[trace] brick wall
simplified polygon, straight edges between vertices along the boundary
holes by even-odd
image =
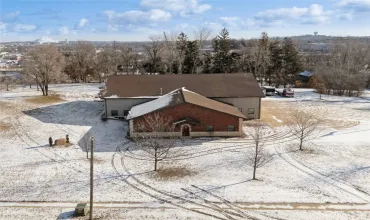
[[[206,126],[210,125],[214,126],[214,131],[227,131],[229,125],[234,125],[235,131],[239,131],[239,118],[235,116],[230,115],[202,107],[187,103],[183,104],[177,105],[172,107],[163,109],[156,112],[161,114],[167,117],[171,117],[172,121],[176,121],[182,118],[191,118],[200,122],[200,125],[191,125],[191,132],[206,132]],[[146,116],[143,116],[138,118],[134,119],[134,126],[139,121]],[[180,130],[178,125],[176,132]]]

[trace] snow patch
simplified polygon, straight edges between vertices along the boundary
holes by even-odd
[[[283,123],[283,121],[279,119],[275,116],[272,116],[274,120],[275,120],[280,123]]]

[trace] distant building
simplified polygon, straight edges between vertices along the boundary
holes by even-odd
[[[297,75],[297,79],[295,79],[301,83],[308,83],[311,78],[311,77],[315,74],[309,71],[304,71],[302,72]]]

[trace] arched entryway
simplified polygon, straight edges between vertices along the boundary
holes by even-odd
[[[185,124],[181,126],[181,130],[182,134],[183,137],[187,137],[191,135],[190,134],[191,128],[189,124]]]

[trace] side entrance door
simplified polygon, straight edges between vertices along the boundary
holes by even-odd
[[[185,125],[186,126],[183,126],[182,132],[182,136],[190,136],[190,130],[189,126]]]

